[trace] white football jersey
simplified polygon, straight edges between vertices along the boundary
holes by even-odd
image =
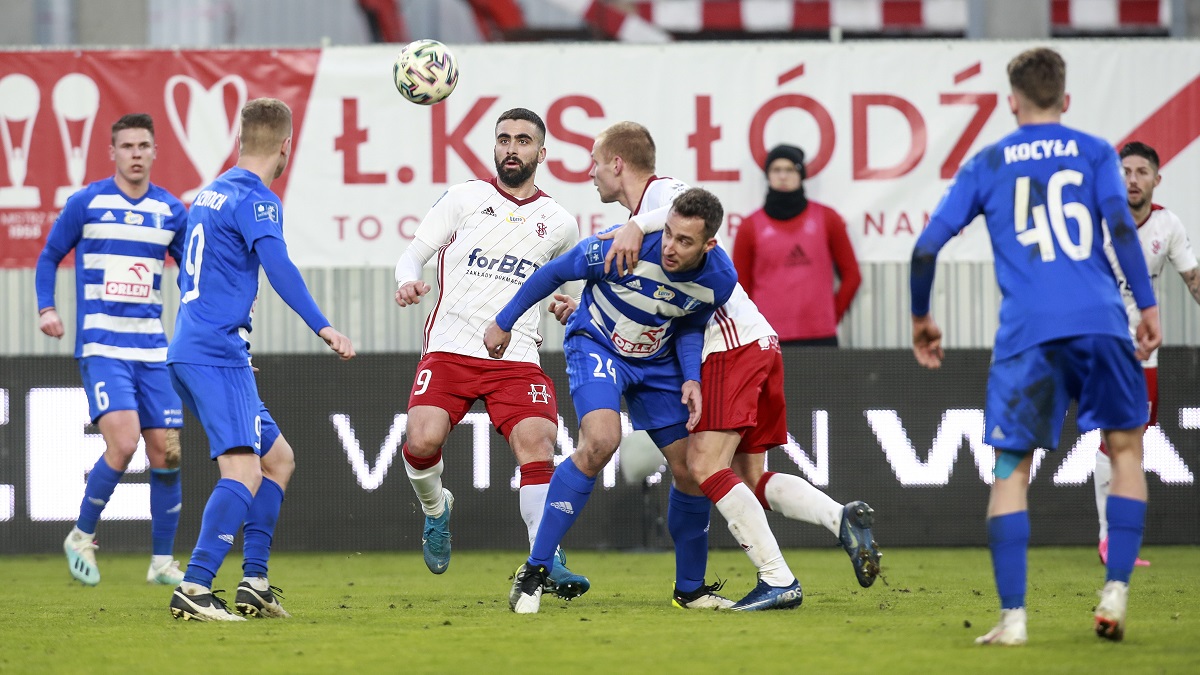
[[[1199,264],[1187,237],[1185,227],[1176,215],[1161,206],[1153,205],[1150,215],[1138,228],[1138,234],[1151,280],[1156,288],[1156,295],[1160,295],[1158,289],[1159,279],[1169,259],[1176,272],[1183,273],[1196,268]],[[1105,228],[1105,251],[1116,275],[1127,312],[1131,337],[1136,337],[1136,330],[1141,321],[1141,314],[1117,259],[1107,228]],[[1148,368],[1157,367],[1157,349],[1142,365]]]
[[[776,333],[738,282],[728,301],[716,310],[706,329],[702,358],[706,358],[710,353],[725,351],[756,342],[763,338],[776,336]],[[643,214],[670,205],[677,196],[690,188],[684,182],[671,178],[653,177],[649,182],[633,215]],[[728,253],[730,249],[725,247],[718,233],[718,244]]]
[[[444,352],[489,359],[483,340],[485,327],[515,295],[521,284],[541,266],[576,245],[578,238],[578,221],[540,189],[533,197],[519,201],[504,191],[493,181],[474,180],[450,187],[432,207],[415,234],[415,239],[437,250],[437,281],[440,295],[424,326],[423,353]],[[539,364],[539,304],[521,317],[513,326],[511,341],[502,360]]]

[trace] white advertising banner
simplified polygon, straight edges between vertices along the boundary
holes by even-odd
[[[548,124],[547,160],[538,173],[538,185],[578,218],[585,237],[628,216],[618,205],[601,204],[588,176],[592,138],[613,121],[634,120],[648,127],[658,144],[658,173],[713,190],[726,206],[725,238],[731,242],[741,220],[760,207],[767,188],[761,165],[768,148],[780,143],[798,145],[808,153],[807,194],[841,213],[862,262],[906,262],[916,238],[955,171],[972,154],[1012,130],[1005,65],[1029,43],[942,41],[821,43],[799,42],[682,43],[656,46],[612,44],[519,44],[452,45],[461,73],[456,92],[431,108],[406,102],[390,82],[397,45],[299,50],[0,52],[0,267],[32,267],[64,198],[88,182],[111,175],[109,124],[127,111],[149,111],[158,123],[154,180],[189,202],[199,188],[236,161],[236,110],[248,97],[276,96],[292,105],[297,138],[290,172],[271,186],[284,197],[288,245],[297,263],[306,267],[393,266],[428,209],[450,184],[494,175],[493,132],[496,118],[507,109],[524,106],[540,114]],[[1198,237],[1200,230],[1200,41],[1152,40],[1080,40],[1055,43],[1067,60],[1071,104],[1063,122],[1120,144],[1134,138],[1158,148],[1164,177],[1154,200],[1175,211]],[[946,248],[942,260],[975,261],[991,259],[985,231],[976,223]],[[141,73],[137,89],[125,85],[130,67]]]
[[[793,43],[680,44],[665,46],[587,45],[497,45],[453,47],[462,71],[457,89],[447,101],[429,108],[408,103],[392,89],[389,79],[392,47],[329,49],[322,53],[286,198],[289,246],[300,266],[393,265],[427,210],[449,183],[493,175],[492,135],[497,115],[512,107],[526,107],[542,115],[548,125],[547,160],[538,172],[538,185],[578,217],[584,237],[626,217],[619,205],[601,205],[589,178],[591,139],[608,124],[628,118],[648,126],[658,146],[658,172],[713,190],[726,204],[726,237],[734,233],[741,219],[760,207],[767,187],[761,166],[767,150],[778,142],[799,145],[808,154],[808,198],[831,205],[843,216],[861,261],[908,261],[914,241],[953,174],[966,158],[1015,128],[1007,102],[1006,62],[1027,45],[959,41],[831,44]],[[1072,41],[1057,45],[1067,60],[1070,107],[1063,122],[1118,143],[1134,138],[1158,145],[1164,179],[1155,197],[1195,229],[1200,220],[1200,143],[1200,44],[1164,41]],[[977,222],[945,250],[942,260],[977,261],[992,257],[984,228]]]

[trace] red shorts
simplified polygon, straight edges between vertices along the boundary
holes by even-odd
[[[784,374],[783,359],[777,338],[771,337],[732,350],[712,353],[706,359],[702,367],[702,415],[695,431],[737,431],[742,437],[737,453],[760,453],[787,442],[786,402],[783,384]]]
[[[441,408],[449,414],[452,425],[459,424],[476,400],[483,399],[493,426],[507,439],[513,427],[525,418],[540,417],[559,423],[554,384],[540,367],[532,363],[492,360],[441,352],[430,352],[421,359],[410,395],[408,406],[426,405]]]

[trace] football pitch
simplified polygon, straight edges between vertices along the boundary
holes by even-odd
[[[1091,614],[1104,573],[1092,548],[1035,548],[1030,551],[1029,644],[1017,648],[979,647],[971,642],[995,623],[997,608],[987,549],[885,549],[884,578],[867,590],[858,586],[840,548],[785,551],[806,592],[799,610],[747,613],[677,610],[670,605],[674,558],[669,553],[575,552],[569,557],[571,568],[592,578],[592,591],[571,603],[545,596],[538,616],[516,616],[507,608],[508,579],[522,559],[521,552],[456,551],[448,573],[436,577],[426,570],[419,553],[284,553],[272,560],[272,581],[282,587],[292,619],[209,624],[172,620],[167,609],[171,588],[145,585],[146,556],[99,552],[103,583],[90,589],[71,580],[61,555],[0,556],[0,672],[239,672],[638,673],[958,673],[1005,672],[1176,673],[1200,671],[1200,547],[1151,547],[1142,552],[1154,565],[1134,572],[1125,642],[1109,643],[1091,633]],[[723,595],[737,599],[754,585],[753,569],[741,551],[713,551],[708,575],[728,580]],[[216,583],[230,601],[240,576],[240,559],[230,557]]]

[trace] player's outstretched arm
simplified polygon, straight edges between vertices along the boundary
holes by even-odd
[[[263,237],[254,242],[254,250],[258,253],[261,264],[271,285],[288,306],[302,318],[311,330],[329,342],[322,334],[323,330],[332,327],[313,299],[299,271],[288,256],[286,245],[283,240],[276,237]],[[343,352],[330,343],[331,347],[340,354]],[[345,340],[345,336],[333,330],[335,334]],[[350,351],[352,357],[353,351],[351,346]]]

